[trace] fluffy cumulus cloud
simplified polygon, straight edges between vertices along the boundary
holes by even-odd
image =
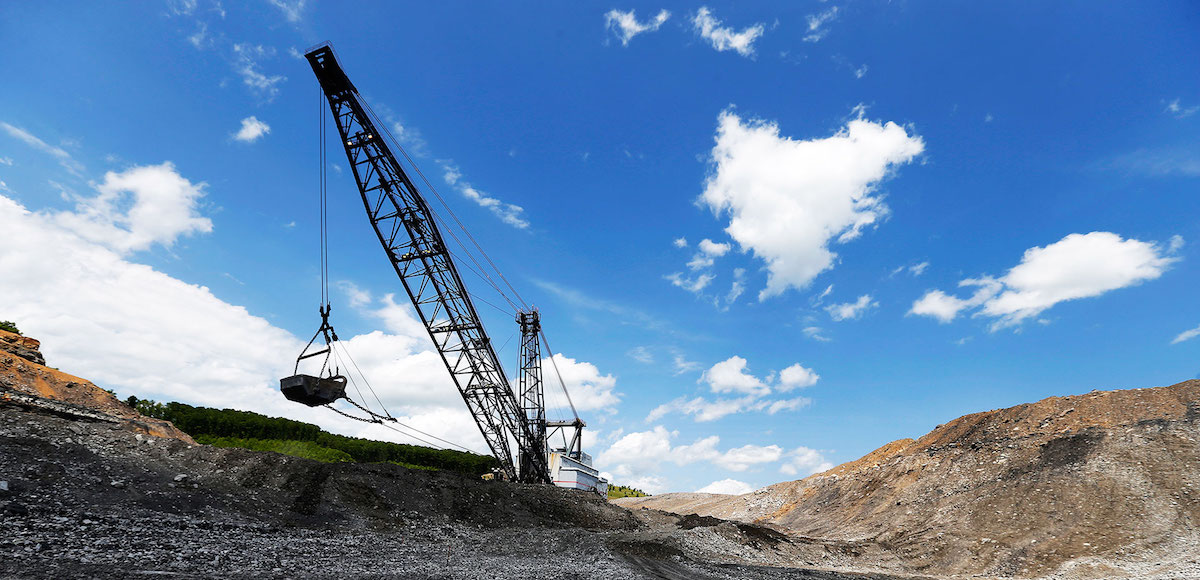
[[[703,239],[698,245],[698,251],[687,265],[692,270],[698,270],[710,267],[714,264],[715,259],[725,255],[731,248],[730,244],[726,243],[718,243],[708,239]]]
[[[420,441],[380,426],[368,426],[321,409],[312,409],[288,402],[277,392],[278,378],[291,374],[294,360],[308,337],[301,339],[240,307],[223,301],[207,288],[177,279],[128,258],[131,249],[168,244],[178,236],[209,231],[211,224],[201,229],[178,226],[195,220],[190,181],[175,173],[170,164],[134,168],[105,178],[100,189],[139,188],[165,179],[175,185],[158,191],[153,206],[164,216],[191,216],[170,229],[153,219],[128,219],[129,212],[95,212],[96,200],[74,212],[30,211],[11,199],[0,196],[0,228],[14,237],[0,247],[0,293],[8,302],[6,316],[43,341],[43,349],[51,363],[125,395],[255,411],[317,423],[336,432],[411,443]],[[432,351],[420,322],[390,299],[376,300],[361,294],[358,303],[365,315],[378,317],[385,329],[345,339],[338,349],[343,369],[349,366],[345,353],[350,353],[386,406],[400,421],[428,433],[486,453],[486,448],[438,356]],[[379,405],[368,392],[362,402]],[[137,199],[124,205],[138,208]],[[107,214],[113,223],[99,222]]]
[[[1112,232],[1092,232],[1087,234],[1071,234],[1052,244],[1027,250],[1019,264],[1000,277],[987,276],[962,280],[958,286],[976,288],[968,298],[955,297],[940,290],[931,290],[913,303],[910,314],[931,316],[942,322],[952,321],[963,311],[975,309],[975,315],[993,318],[992,330],[1017,326],[1061,302],[1099,296],[1110,291],[1136,285],[1160,277],[1177,258],[1175,254],[1184,242],[1177,235],[1166,245],[1124,238]]]
[[[692,23],[696,32],[710,43],[713,48],[720,52],[732,50],[745,57],[752,57],[755,52],[753,44],[765,31],[764,25],[759,23],[736,32],[732,27],[722,26],[722,22],[714,16],[707,7],[701,7],[693,18]]]
[[[180,175],[172,163],[166,162],[161,164],[133,167],[121,172],[107,172],[102,182],[94,186],[98,195],[88,197],[74,196],[75,211],[50,214],[48,217],[64,229],[69,230],[86,239],[122,253],[147,249],[156,243],[169,248],[181,236],[211,232],[213,227],[210,219],[198,214],[198,206],[206,187],[205,183],[194,183]]]
[[[804,477],[831,469],[834,465],[823,457],[818,451],[804,447],[799,447],[785,455],[785,461],[780,467],[780,472],[786,475]]]
[[[259,120],[254,115],[241,120],[241,128],[233,135],[234,139],[241,142],[250,143],[254,142],[261,138],[270,132],[270,126]]]
[[[659,493],[666,490],[669,483],[665,475],[670,464],[681,466],[704,463],[733,472],[744,472],[756,466],[778,462],[785,456],[784,450],[776,445],[761,446],[749,445],[723,450],[719,448],[720,438],[714,435],[700,439],[685,445],[677,445],[672,442],[678,436],[678,432],[670,431],[660,425],[646,431],[624,434],[596,456],[595,463],[598,468],[613,475],[617,483],[641,481],[641,485],[633,484],[651,493]],[[652,482],[645,488],[646,482]]]
[[[92,197],[76,197],[73,211],[31,211],[9,197],[0,196],[0,227],[8,240],[0,248],[0,294],[6,298],[6,316],[40,339],[50,363],[126,395],[248,410],[316,423],[332,431],[377,439],[445,446],[430,435],[486,453],[487,447],[411,306],[389,294],[378,298],[346,281],[337,285],[348,305],[381,329],[336,342],[334,363],[357,378],[351,396],[378,410],[380,401],[401,422],[425,433],[356,422],[319,408],[309,408],[286,401],[278,392],[278,378],[289,374],[308,336],[298,337],[241,307],[222,300],[206,287],[188,283],[134,261],[134,253],[156,246],[168,247],[182,237],[212,232],[213,223],[199,211],[205,185],[183,177],[170,162],[107,173]],[[612,375],[601,375],[592,364],[563,357],[557,361],[581,408],[602,408],[617,401]]]
[[[785,410],[795,411],[813,403],[808,397],[781,398],[775,399],[768,398],[775,393],[782,393],[815,385],[820,377],[813,371],[797,363],[786,368],[778,374],[772,373],[761,379],[748,371],[746,359],[736,355],[714,365],[703,373],[700,380],[707,385],[712,393],[725,396],[710,400],[705,397],[681,397],[658,406],[647,415],[646,422],[653,422],[671,413],[690,415],[698,422],[713,421],[732,414],[746,412],[765,412],[772,415]]]
[[[777,388],[780,391],[788,391],[799,388],[805,388],[815,385],[821,377],[811,369],[805,367],[798,363],[796,363],[782,370],[779,376],[779,384]]]
[[[639,34],[656,31],[670,18],[670,11],[662,10],[653,18],[643,23],[638,21],[632,9],[626,12],[614,9],[605,14],[606,26],[621,42],[623,46],[628,46],[631,39]]]
[[[760,300],[779,295],[790,288],[803,289],[819,274],[832,267],[836,255],[829,246],[853,240],[889,213],[876,188],[896,167],[908,163],[924,151],[924,141],[894,122],[876,122],[858,117],[833,136],[800,141],[781,135],[778,125],[760,120],[745,121],[731,109],[720,113],[711,162],[712,169],[700,201],[718,215],[730,218],[725,231],[746,251],[765,261],[768,272],[767,286],[758,294]]]
[[[705,493],[735,495],[740,495],[749,493],[755,489],[752,486],[744,482],[734,479],[728,478],[713,482],[701,488],[696,490],[696,493]]]
[[[832,304],[826,306],[826,310],[830,315],[833,320],[838,321],[851,320],[860,318],[864,313],[873,308],[878,307],[878,302],[874,301],[871,295],[861,295],[855,302]]]
[[[556,380],[560,374],[563,381],[577,410],[612,410],[620,402],[620,394],[615,392],[616,378],[609,374],[601,374],[595,365],[567,357],[557,352],[551,358],[543,360],[543,380],[552,383],[545,386],[549,408],[550,392],[561,388]]]
[[[702,380],[708,384],[713,393],[737,393],[749,395],[761,396],[770,393],[770,387],[758,378],[746,372],[747,360],[738,356],[733,356],[726,360],[715,364],[703,374]]]

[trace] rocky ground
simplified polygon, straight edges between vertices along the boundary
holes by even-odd
[[[796,536],[855,541],[880,548],[895,559],[871,558],[868,563],[877,569],[961,576],[1073,578],[1200,578],[1200,381],[1193,380],[1166,387],[1094,392],[965,416],[951,421],[917,440],[907,439],[890,443],[860,459],[799,481],[775,484],[746,495],[677,494],[616,500],[622,505],[698,514],[775,526]]]
[[[277,454],[201,446],[167,422],[146,418],[87,381],[45,366],[35,340],[0,331],[0,578],[124,578],[144,575],[223,578],[292,577],[703,579],[1087,578],[1200,578],[1200,380],[1161,388],[1087,393],[961,417],[918,439],[892,442],[860,459],[799,481],[779,483],[746,495],[676,494],[609,501],[588,493],[546,486],[493,482],[454,473],[407,469],[393,464],[321,463]]]
[[[823,558],[831,562],[853,560],[845,545],[797,542],[770,528],[696,517],[687,518],[648,510],[634,514],[590,494],[551,487],[488,482],[451,473],[410,470],[390,464],[325,464],[274,454],[208,447],[176,439],[146,436],[126,424],[87,420],[9,402],[0,405],[0,578],[124,578],[140,575],[196,577],[247,577],[548,578],[799,578],[828,579],[896,577],[813,571],[778,566]]]

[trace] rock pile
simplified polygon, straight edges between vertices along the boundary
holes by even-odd
[[[795,535],[833,540],[869,542],[896,556],[899,570],[941,574],[1035,577],[1063,574],[1073,577],[1185,577],[1200,575],[1200,379],[1165,387],[1088,393],[965,416],[940,426],[918,440],[906,439],[890,443],[860,459],[799,481],[779,483],[742,496],[679,494],[616,500],[620,504],[777,525]]]

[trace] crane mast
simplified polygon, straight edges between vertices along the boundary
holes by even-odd
[[[545,447],[544,406],[531,418],[527,401],[518,401],[447,248],[429,206],[393,154],[373,120],[368,107],[339,64],[330,46],[324,44],[305,55],[318,79],[328,103],[370,221],[416,311],[491,450],[508,479],[529,482],[550,483]],[[540,371],[536,380],[536,399],[541,403]],[[522,312],[517,316],[532,315],[536,325],[536,311]],[[527,384],[523,384],[522,398],[529,393]],[[522,357],[523,369],[531,362]],[[523,331],[523,356],[527,341]],[[511,445],[517,444],[516,460]]]

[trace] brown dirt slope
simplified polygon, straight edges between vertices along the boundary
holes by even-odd
[[[772,524],[801,536],[876,543],[897,555],[905,570],[954,575],[981,574],[992,576],[1142,577],[1200,570],[1200,384],[1200,379],[1165,387],[1086,393],[965,416],[940,426],[919,439],[891,442],[862,458],[800,481],[779,483],[742,496],[711,496],[680,494],[617,500],[621,504]]]
[[[110,393],[83,379],[46,366],[39,349],[41,344],[35,339],[0,330],[0,397],[19,402],[24,402],[69,413],[75,410],[86,413],[97,413],[134,431],[155,437],[179,439],[194,444],[190,436],[177,429],[169,422],[143,416]]]

